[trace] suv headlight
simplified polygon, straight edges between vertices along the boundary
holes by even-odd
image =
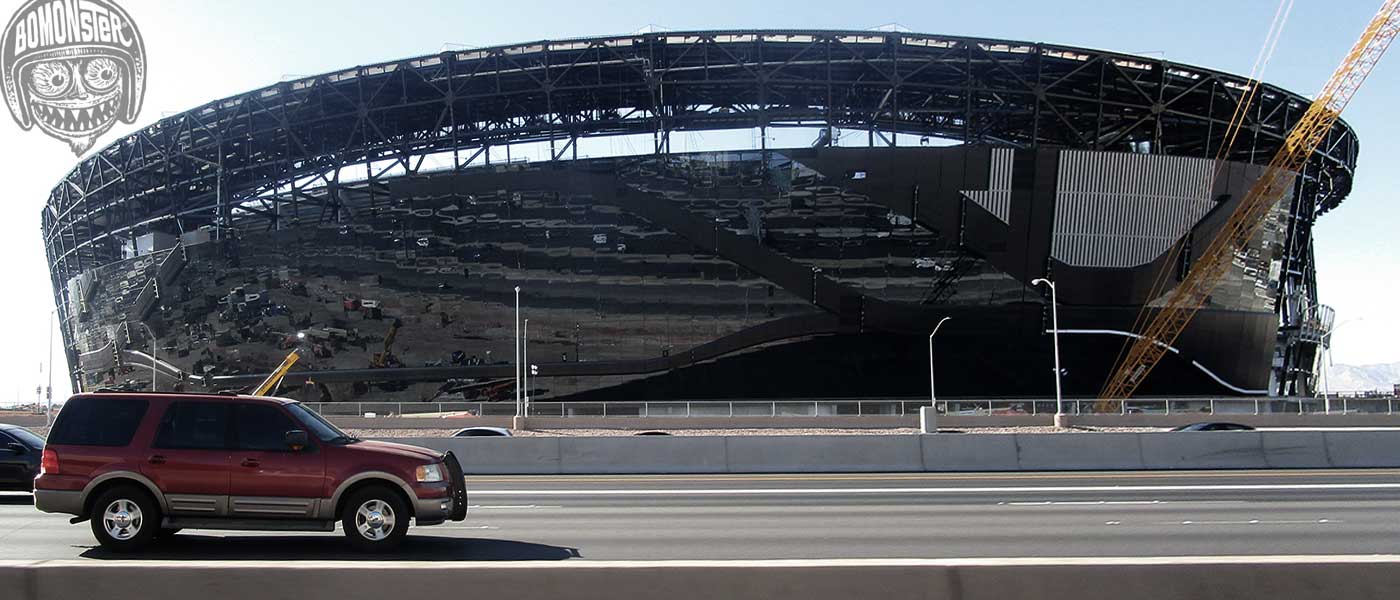
[[[444,471],[442,463],[435,463],[417,467],[415,474],[416,481],[422,483],[427,483],[440,482],[444,480]]]

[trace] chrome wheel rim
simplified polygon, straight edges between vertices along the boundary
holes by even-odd
[[[377,541],[387,538],[393,531],[395,527],[395,515],[392,507],[386,502],[376,499],[365,502],[357,509],[355,519],[356,528],[360,535],[368,540]]]
[[[104,511],[103,516],[104,529],[111,538],[121,541],[130,540],[139,533],[143,524],[143,514],[138,504],[128,499],[119,499],[110,503]]]

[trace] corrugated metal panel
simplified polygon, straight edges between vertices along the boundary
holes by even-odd
[[[1006,148],[993,148],[991,152],[991,159],[989,169],[989,184],[987,190],[965,190],[960,193],[983,208],[1003,222],[1009,224],[1009,215],[1014,149]]]
[[[1058,172],[1052,256],[1059,261],[1076,266],[1104,268],[1127,268],[1149,263],[1161,255],[1186,233],[1214,204],[1210,194],[1215,160],[1123,153],[1110,153],[1066,150],[1061,152]]]

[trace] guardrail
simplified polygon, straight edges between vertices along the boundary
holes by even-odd
[[[822,399],[818,400],[735,401],[590,402],[531,402],[528,406],[528,417],[777,417],[894,416],[917,415],[920,408],[930,406],[929,401],[883,399],[865,400]],[[1374,398],[1269,398],[1194,398],[1138,399],[1117,403],[1115,412],[1122,414],[1203,414],[1208,415],[1285,414],[1394,414],[1398,403],[1396,397]],[[443,415],[514,416],[517,408],[513,402],[342,402],[338,403],[305,403],[307,407],[325,416],[362,416],[371,413],[379,417],[439,416]],[[947,415],[1043,415],[1056,413],[1056,401],[1041,399],[938,400],[938,412]],[[1074,415],[1095,414],[1095,399],[1064,400],[1065,412]]]

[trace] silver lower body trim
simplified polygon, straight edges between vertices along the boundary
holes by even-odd
[[[81,491],[68,491],[35,489],[34,494],[35,507],[43,512],[69,514],[77,516],[83,516],[83,497]]]

